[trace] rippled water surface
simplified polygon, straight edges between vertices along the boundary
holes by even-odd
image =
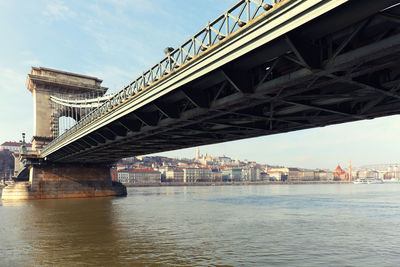
[[[400,266],[400,184],[385,185],[281,185],[247,186],[134,188],[128,190],[128,197],[120,198],[47,200],[19,202],[0,202],[0,266],[122,266],[180,266],[274,266]]]

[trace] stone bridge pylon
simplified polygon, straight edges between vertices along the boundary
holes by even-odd
[[[33,101],[33,118],[34,124],[33,141],[33,150],[39,150],[60,134],[61,128],[59,117],[68,117],[77,120],[86,114],[90,109],[68,107],[51,100],[51,97],[58,99],[85,100],[93,98],[97,98],[103,96],[106,92],[108,88],[101,86],[102,81],[98,78],[46,68],[40,67],[33,67],[27,77],[26,85],[28,90],[32,93]]]
[[[112,182],[110,171],[110,166],[103,164],[92,164],[52,162],[41,157],[40,152],[47,144],[90,112],[108,98],[104,96],[108,88],[101,86],[102,81],[98,78],[41,67],[33,67],[27,77],[26,85],[33,98],[33,112],[34,128],[32,141],[33,145],[32,153],[20,153],[19,158],[24,167],[22,172],[24,177],[18,177],[15,182],[8,184],[2,191],[2,200],[21,200],[55,198],[93,197],[117,196],[126,195],[126,187],[119,183]],[[59,118],[69,118],[67,122]]]

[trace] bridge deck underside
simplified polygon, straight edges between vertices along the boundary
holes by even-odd
[[[378,12],[375,3],[379,2],[383,5],[393,1],[352,1],[347,4],[268,43],[193,82],[160,97],[156,100],[61,148],[48,156],[48,160],[69,162],[111,163],[121,158],[202,145],[286,132],[396,114],[400,112],[400,5]],[[359,12],[353,10],[365,10]]]

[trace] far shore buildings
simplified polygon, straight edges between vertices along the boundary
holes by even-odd
[[[294,182],[301,181],[329,181],[334,179],[331,171],[327,170],[314,170],[298,168],[284,167],[280,167],[276,168],[269,168],[266,173],[272,178],[277,181],[290,181]]]
[[[122,159],[111,169],[111,176],[113,181],[118,181],[127,185],[144,184],[157,184],[162,182],[179,183],[220,182],[246,182],[269,181],[295,182],[302,181],[346,181],[367,178],[378,178],[384,180],[400,180],[399,164],[384,164],[360,168],[351,168],[351,161],[349,161],[349,167],[345,171],[339,164],[334,171],[323,169],[307,169],[295,167],[286,167],[272,166],[265,164],[260,164],[253,161],[233,159],[227,156],[212,156],[208,154],[201,155],[199,148],[196,147],[195,158],[191,159],[187,158],[181,159],[171,158],[160,156],[141,156]],[[14,157],[14,164],[8,164],[0,168],[0,177],[14,178],[18,176],[19,172],[23,166],[18,160],[18,156],[21,148],[22,142],[12,142],[8,141],[0,144],[0,150]],[[32,151],[32,144],[28,143],[25,144],[27,151]]]
[[[9,141],[2,143],[0,146],[0,152],[6,153],[10,153],[10,157],[13,158],[13,163],[1,164],[5,162],[0,163],[0,174],[0,178],[4,178],[9,179],[17,177],[20,171],[23,169],[24,165],[19,159],[19,155],[21,151],[22,147],[21,148],[22,142],[14,142]],[[32,151],[32,144],[30,143],[25,143],[26,152],[27,151]],[[1,159],[0,161],[2,161],[5,159]]]
[[[119,181],[126,184],[152,184],[164,182],[173,183],[179,183],[224,182],[247,182],[270,181],[292,182],[311,181],[348,181],[350,171],[352,179],[368,177],[377,177],[386,180],[400,178],[400,173],[397,165],[378,169],[370,168],[351,168],[350,160],[348,171],[341,168],[339,164],[334,171],[326,169],[310,169],[294,167],[274,166],[268,165],[246,160],[242,161],[225,156],[220,157],[218,156],[214,157],[208,154],[201,155],[200,150],[196,147],[195,158],[185,158],[180,159],[157,156],[146,156],[127,158],[120,161],[113,167],[112,172],[113,181]]]
[[[183,183],[184,181],[184,171],[181,169],[175,169],[177,168],[166,171],[166,181],[168,182]]]
[[[205,181],[206,182],[211,181],[211,170],[208,168],[184,168],[183,171],[183,182],[186,183],[192,183],[196,182]]]
[[[7,150],[11,151],[12,152],[19,152],[20,148],[22,143],[20,142],[14,142],[9,141],[2,143],[0,146],[0,151]],[[26,143],[25,145],[28,151],[31,151],[32,149],[32,144],[30,143]]]
[[[224,181],[228,181],[232,182],[237,181],[242,181],[242,169],[240,168],[235,168],[229,167],[231,168],[224,168],[222,171],[222,180]]]
[[[342,169],[340,165],[339,164],[333,173],[334,177],[334,180],[348,180],[348,174]]]
[[[118,181],[127,185],[140,184],[151,184],[160,183],[161,181],[161,173],[152,169],[131,169],[127,170],[121,170],[117,171],[117,175]]]
[[[120,182],[128,184],[149,183],[169,182],[172,183],[187,183],[210,182],[246,182],[269,181],[286,181],[290,182],[307,181],[329,181],[333,180],[333,175],[331,171],[327,170],[315,170],[296,168],[278,167],[280,168],[270,168],[266,171],[260,168],[252,166],[237,167],[231,166],[213,167],[192,167],[186,163],[177,164],[173,167],[163,166],[156,169],[123,169],[124,165],[118,165],[114,174]],[[154,174],[154,178],[144,178]]]

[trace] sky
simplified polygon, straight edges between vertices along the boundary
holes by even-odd
[[[51,68],[98,77],[103,80],[103,86],[109,87],[109,93],[118,91],[164,57],[163,50],[167,47],[177,47],[215,18],[234,4],[237,0],[206,0],[198,1],[176,0],[159,0],[155,1],[141,0],[70,0],[66,1],[56,0],[24,0],[2,1],[0,3],[0,37],[0,143],[7,141],[19,141],[22,132],[27,133],[28,141],[32,137],[33,127],[33,109],[31,93],[26,89],[25,82],[31,66]],[[350,158],[354,166],[400,162],[400,143],[398,138],[400,131],[400,115],[287,133],[199,147],[201,153],[216,156],[226,155],[235,159],[255,161],[260,163],[309,168],[324,168],[333,169],[339,164],[346,167]],[[193,158],[195,154],[195,147],[158,154],[175,158]]]

